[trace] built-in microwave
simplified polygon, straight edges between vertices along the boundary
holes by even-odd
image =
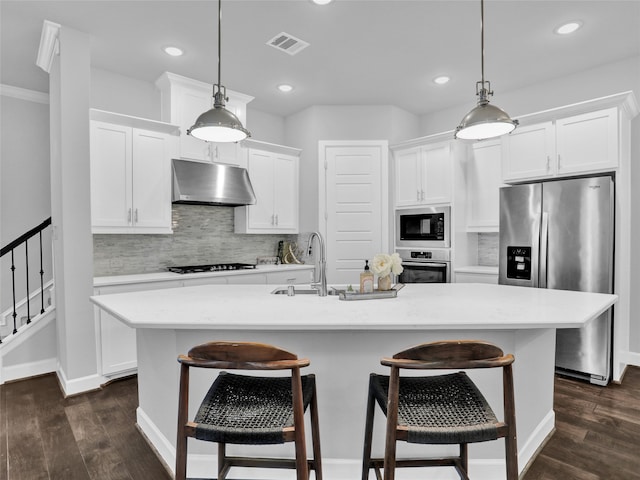
[[[450,207],[446,206],[440,207],[425,207],[406,209],[398,209],[395,214],[396,218],[395,227],[396,236],[395,241],[395,247],[417,248],[419,249],[432,248],[450,248]]]

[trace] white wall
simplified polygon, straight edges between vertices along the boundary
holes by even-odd
[[[318,230],[318,140],[388,140],[390,144],[417,137],[418,133],[419,118],[399,108],[387,105],[377,106],[312,106],[285,119],[285,144],[302,149],[300,169],[300,232]]]
[[[0,98],[0,195],[0,245],[4,246],[51,216],[49,152],[49,109],[47,96],[33,92],[2,86]],[[0,313],[11,307],[12,300],[12,286],[10,266],[10,253],[0,261]],[[29,242],[30,263],[29,268],[29,287],[32,292],[40,285],[38,244],[37,238]],[[26,296],[24,246],[15,250],[17,301]],[[52,277],[49,228],[44,235],[43,244],[49,251],[45,253],[43,266],[45,282]],[[1,330],[3,335],[7,334],[6,330]]]

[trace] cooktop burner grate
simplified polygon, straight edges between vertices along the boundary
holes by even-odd
[[[248,269],[255,269],[256,265],[252,264],[238,263],[222,263],[220,264],[196,265],[167,267],[167,269],[172,272],[181,274],[190,273],[210,272],[221,271],[226,271]]]

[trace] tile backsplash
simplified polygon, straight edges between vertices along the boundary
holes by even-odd
[[[498,266],[499,250],[499,233],[478,233],[478,265],[487,266]]]
[[[298,241],[298,235],[255,235],[234,233],[234,208],[228,207],[189,205],[172,205],[173,234],[162,235],[144,234],[97,234],[93,235],[94,247],[94,273],[95,277],[104,276],[149,273],[163,271],[169,266],[207,264],[231,262],[255,263],[258,256],[276,256],[279,240]]]

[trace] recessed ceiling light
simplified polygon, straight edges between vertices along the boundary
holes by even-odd
[[[183,50],[177,47],[169,46],[163,48],[163,51],[167,54],[174,57],[181,56],[185,53],[184,52]]]
[[[282,84],[277,87],[281,92],[287,93],[292,91],[294,87],[288,84]]]
[[[312,0],[313,2],[314,3],[318,5],[327,5],[327,4],[331,3],[332,0]]]
[[[567,35],[572,33],[576,31],[580,28],[582,27],[582,22],[578,21],[572,21],[559,26],[553,31],[556,33],[562,35]]]
[[[433,82],[439,85],[443,85],[449,82],[450,81],[450,77],[448,76],[438,76],[433,79]]]

